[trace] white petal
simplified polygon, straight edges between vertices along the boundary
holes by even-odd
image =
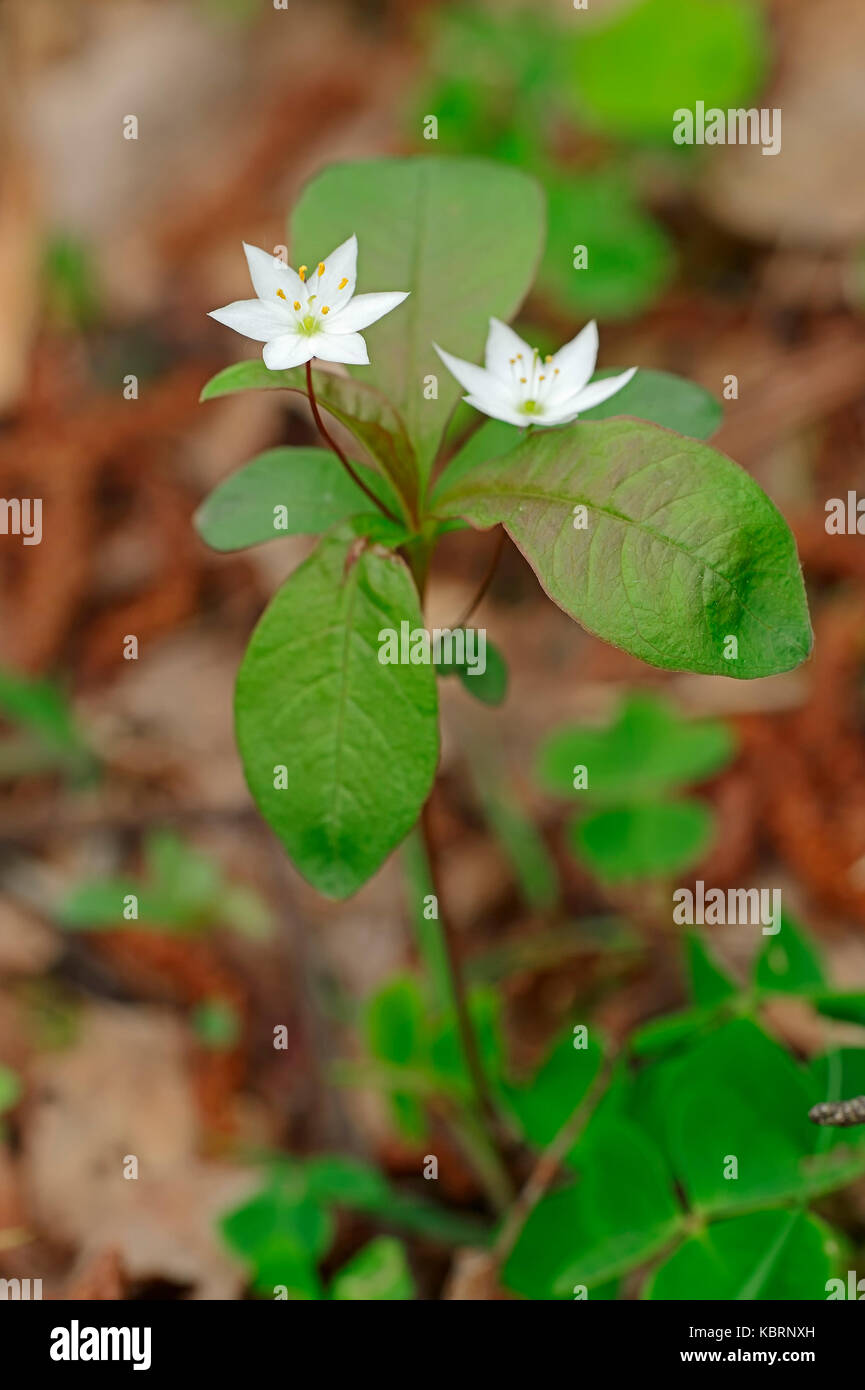
[[[306,308],[306,289],[297,272],[287,266],[278,258],[265,251],[244,242],[243,244],[254,289],[259,298],[268,306],[275,301],[284,304],[287,309],[297,300]],[[284,299],[276,292],[283,291]]]
[[[309,282],[319,304],[328,305],[332,313],[343,308],[353,296],[356,288],[356,271],[358,246],[356,236],[352,235],[349,239],[336,248],[324,262],[325,269],[320,278],[315,272],[310,275]],[[347,283],[340,288],[344,279]]]
[[[507,389],[502,381],[485,369],[454,356],[433,343],[435,350],[453,376],[472,396],[484,401],[485,405],[476,407],[488,413],[493,413],[489,406],[514,412],[515,398],[513,391]]]
[[[286,332],[288,327],[287,317],[273,310],[258,299],[236,301],[220,309],[210,312],[209,316],[239,333],[254,340],[266,342]]]
[[[302,365],[314,356],[313,339],[308,336],[295,333],[285,333],[267,342],[263,350],[263,361],[270,370],[283,370]]]
[[[583,412],[599,404],[613,396],[623,388],[633,377],[637,370],[636,366],[621,374],[593,382],[577,394],[573,402],[574,408],[579,412]]]
[[[469,405],[492,418],[523,428],[532,423],[544,423],[506,406],[500,406],[488,397],[482,398],[469,394],[463,397],[464,402]]]
[[[578,335],[555,354],[547,367],[550,372],[559,371],[555,393],[551,393],[550,400],[563,398],[572,394],[584,387],[594,372],[599,343],[597,325],[595,321],[591,321]]]
[[[324,361],[339,362],[354,365],[365,365],[370,363],[366,343],[360,333],[318,333],[310,339],[313,355]]]
[[[491,318],[489,332],[486,345],[485,360],[486,369],[506,382],[510,382],[514,371],[510,361],[521,353],[526,363],[532,362],[533,349],[526,343],[507,325],[495,318]]]
[[[329,319],[327,327],[328,334],[337,334],[352,333],[366,328],[402,303],[408,296],[408,292],[384,292],[357,295],[348,304]]]

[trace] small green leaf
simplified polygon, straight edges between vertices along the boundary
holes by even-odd
[[[367,382],[355,381],[326,371],[314,370],[312,374],[313,386],[319,405],[349,430],[366,449],[386,482],[391,484],[412,516],[417,504],[418,489],[417,462],[402,419],[389,400]],[[249,389],[283,389],[307,396],[306,368],[296,368],[284,371],[269,371],[260,359],[237,363],[221,371],[204,388],[199,399],[206,401]],[[389,488],[382,491],[383,500],[394,510]],[[371,505],[364,498],[365,508]]]
[[[766,30],[761,7],[748,0],[680,0],[643,0],[615,10],[595,26],[582,26],[574,37],[572,73],[576,84],[576,107],[600,129],[615,136],[671,143],[675,111],[686,107],[693,110],[698,99],[707,107],[735,108],[745,103],[759,90],[768,62]]]
[[[658,1149],[633,1124],[613,1115],[597,1118],[585,1135],[577,1156],[579,1179],[574,1186],[546,1195],[533,1210],[502,1272],[507,1287],[530,1298],[572,1298],[575,1285],[585,1285],[590,1291],[661,1250],[678,1230],[681,1214],[673,1194],[670,1178]]]
[[[624,699],[613,721],[606,728],[575,727],[558,730],[543,743],[538,756],[538,776],[543,785],[555,792],[573,795],[576,768],[585,768],[587,786],[579,792],[590,802],[617,805],[658,797],[678,787],[713,776],[731,760],[734,747],[729,727],[718,720],[685,720],[663,699],[651,693],[634,693]]]
[[[719,966],[699,935],[693,931],[686,934],[686,945],[690,991],[691,997],[696,1005],[705,1008],[711,1008],[726,999],[735,996],[738,992],[738,986],[725,970]]]
[[[598,1074],[602,1059],[602,1049],[591,1038],[587,1048],[576,1048],[574,1034],[569,1032],[557,1042],[530,1081],[522,1084],[507,1084],[502,1088],[506,1102],[516,1117],[525,1140],[539,1149],[548,1145],[583,1099]]]
[[[698,861],[709,845],[713,830],[714,820],[711,810],[701,802],[681,800],[670,802],[646,803],[598,811],[572,823],[570,832],[577,855],[598,878],[609,883],[637,881],[664,876],[686,868]]]
[[[683,435],[700,440],[709,439],[721,425],[723,412],[718,400],[695,382],[663,371],[640,368],[632,379],[614,396],[582,413],[580,420],[599,420],[622,416],[627,416],[659,425]],[[596,381],[619,373],[624,369],[615,367],[598,371],[592,379]]]
[[[598,173],[567,177],[555,176],[547,179],[549,231],[547,248],[539,274],[539,288],[580,316],[609,318],[636,315],[657,299],[672,275],[674,261],[671,243],[663,228],[639,206],[626,180],[615,172],[604,170]],[[586,248],[586,264],[575,263],[580,248]],[[615,414],[637,413],[618,409]]]
[[[506,455],[473,471],[435,503],[439,517],[460,516],[480,529],[503,523],[552,599],[595,634],[655,666],[751,679],[788,670],[807,658],[812,640],[804,588],[793,538],[780,513],[746,473],[727,458],[700,443],[649,424],[618,420],[536,431]]]
[[[682,1244],[650,1277],[642,1296],[653,1300],[825,1300],[827,1283],[836,1270],[842,1240],[824,1222],[799,1210],[762,1211],[716,1223]]]
[[[359,238],[359,288],[363,291],[410,290],[410,298],[365,332],[371,364],[349,371],[385,391],[401,414],[418,455],[422,480],[427,478],[444,426],[461,390],[439,360],[432,343],[471,361],[480,355],[491,315],[509,320],[530,287],[542,247],[544,214],[542,190],[532,178],[516,169],[482,160],[423,155],[407,159],[380,159],[330,166],[308,183],[293,211],[291,240],[296,259],[312,265],[353,233]],[[428,393],[429,377],[437,381],[437,396]]]
[[[255,801],[300,871],[321,893],[344,898],[361,886],[412,827],[432,783],[438,756],[436,681],[432,666],[379,662],[381,630],[424,627],[418,597],[406,566],[397,556],[334,534],[325,539],[275,596],[255,630],[239,673],[235,705],[238,742],[247,779]]]
[[[753,979],[755,987],[761,991],[797,994],[825,986],[827,982],[817,953],[803,929],[782,912],[780,933],[765,937],[762,948],[754,962]]]
[[[425,1056],[426,1008],[424,993],[415,976],[401,976],[388,981],[369,1001],[366,1012],[366,1029],[368,1044],[374,1056],[398,1066],[417,1062]]]
[[[195,1035],[204,1046],[215,1051],[229,1050],[236,1045],[241,1033],[241,1022],[235,1009],[225,1000],[215,998],[201,1002],[191,1013],[191,1024]]]
[[[336,1275],[332,1283],[331,1297],[338,1301],[412,1300],[416,1294],[403,1243],[394,1238],[382,1236],[373,1240],[355,1255]]]
[[[437,674],[441,677],[456,675],[466,690],[481,702],[491,706],[499,706],[503,701],[507,692],[508,676],[507,666],[500,652],[484,634],[483,661],[479,641],[475,638],[475,644],[471,649],[475,657],[474,662],[441,660],[436,663]],[[456,628],[453,632],[455,640],[462,630]]]
[[[216,551],[234,551],[291,535],[321,533],[349,517],[370,513],[386,523],[331,451],[314,448],[281,448],[266,451],[216,487],[195,513],[195,526],[204,541]],[[368,472],[368,483],[376,490],[377,476]]]
[[[221,1221],[221,1230],[229,1246],[252,1265],[254,1287],[259,1292],[272,1296],[275,1287],[285,1284],[291,1297],[318,1298],[322,1296],[315,1266],[328,1250],[334,1235],[334,1223],[328,1212],[309,1194],[305,1177],[299,1169],[291,1168],[278,1173],[264,1189],[247,1202],[227,1214]]]
[[[17,1103],[21,1093],[21,1086],[17,1074],[7,1067],[0,1065],[0,1113],[7,1111]]]

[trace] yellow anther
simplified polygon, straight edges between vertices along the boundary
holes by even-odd
[[[519,353],[518,355],[517,353],[517,359],[521,361],[523,357],[523,353]]]
[[[525,384],[528,378],[522,377],[520,379],[521,384]]]
[[[338,285],[338,289],[341,290],[345,288],[348,283],[348,278],[344,277]]]
[[[546,379],[544,374],[539,375],[539,381],[543,381]]]
[[[556,375],[560,374],[560,369],[554,369],[554,374]]]
[[[301,265],[298,270],[298,274],[301,280],[305,281],[308,269],[307,265]]]
[[[321,311],[322,315],[325,315],[329,313],[329,306],[323,306]]]
[[[318,266],[318,271],[317,271],[319,278],[324,274],[325,268],[325,263],[321,262]]]
[[[287,299],[284,292],[281,288],[276,291],[277,296],[284,300]]]
[[[308,302],[311,304],[317,297],[317,296],[313,294],[308,297]]]
[[[301,305],[299,301],[295,300],[293,306],[295,311],[299,311],[301,309]]]
[[[550,363],[552,360],[552,356],[553,355],[549,354],[545,357],[545,362]]]

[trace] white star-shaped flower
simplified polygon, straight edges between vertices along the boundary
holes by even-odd
[[[528,345],[508,325],[491,317],[483,368],[456,357],[434,344],[437,352],[451,373],[469,394],[464,397],[465,402],[491,417],[522,427],[529,425],[555,426],[572,422],[582,412],[610,398],[630,381],[638,368],[632,368],[618,375],[588,385],[594,372],[598,349],[598,330],[594,320],[554,355],[543,357]]]
[[[282,370],[302,365],[314,357],[327,361],[361,365],[369,362],[366,344],[359,330],[365,329],[403,302],[408,292],[355,294],[358,244],[354,234],[310,273],[305,265],[296,271],[268,252],[243,243],[256,299],[237,301],[209,313],[212,318],[251,339],[264,342],[263,361],[270,370]]]

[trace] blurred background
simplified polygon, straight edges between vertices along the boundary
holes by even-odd
[[[516,326],[546,351],[598,317],[602,366],[638,364],[684,374],[726,400],[716,445],[748,469],[786,514],[800,546],[817,638],[814,658],[792,674],[753,683],[657,672],[588,636],[550,603],[510,544],[478,616],[510,667],[508,699],[485,710],[455,681],[442,682],[443,758],[433,814],[444,891],[470,979],[496,988],[512,1065],[529,1068],[570,1019],[591,1020],[617,1041],[686,1000],[677,939],[651,916],[669,881],[782,887],[785,908],[810,930],[834,984],[865,990],[865,540],[825,533],[825,503],[865,484],[865,10],[859,0],[608,0],[473,4],[410,0],[275,5],[258,0],[7,0],[0,11],[0,472],[3,498],[43,498],[42,544],[0,538],[0,1277],[42,1277],[46,1297],[238,1299],[250,1294],[249,1266],[219,1224],[260,1189],[262,1162],[329,1151],[372,1161],[410,1204],[426,1152],[440,1155],[438,1198],[467,1220],[484,1207],[475,1176],[445,1132],[419,1135],[362,1073],[365,1001],[416,961],[404,875],[398,855],[350,903],[326,904],[293,872],[248,797],[232,737],[232,684],[248,636],[270,594],[311,547],[291,538],[233,557],[208,552],[191,526],[194,508],[216,483],[263,448],[315,438],[300,398],[253,392],[200,407],[198,391],[215,370],[258,350],[206,318],[206,310],[249,294],[241,239],[269,249],[285,243],[285,216],[306,178],[329,162],[383,153],[468,153],[516,163],[536,173],[549,195],[548,253]],[[682,714],[723,720],[732,740],[726,766],[697,789],[712,819],[708,843],[636,883],[575,852],[566,828],[574,805],[545,789],[538,752],[564,724],[607,724],[634,690],[660,693]],[[782,108],[783,152],[674,146],[671,112],[695,103]],[[457,534],[441,547],[430,586],[429,624],[444,623],[465,605],[485,571],[491,538]],[[452,1241],[407,1236],[418,1296],[445,1297],[453,1279]],[[824,1046],[827,1027],[795,998],[775,1005],[774,1028],[802,1058]],[[338,1268],[376,1228],[368,1214],[341,1215],[329,1258]],[[754,930],[726,927],[711,943],[735,977],[755,950]],[[865,1186],[850,1188],[840,1218],[854,1235],[865,1227]],[[141,896],[140,918],[117,926],[118,885]],[[130,1155],[142,1166],[137,1181],[117,1180]],[[574,244],[589,247],[589,269],[573,270]],[[850,1022],[838,1034],[858,1047],[862,1029]],[[427,116],[437,117],[437,142],[424,139]]]

